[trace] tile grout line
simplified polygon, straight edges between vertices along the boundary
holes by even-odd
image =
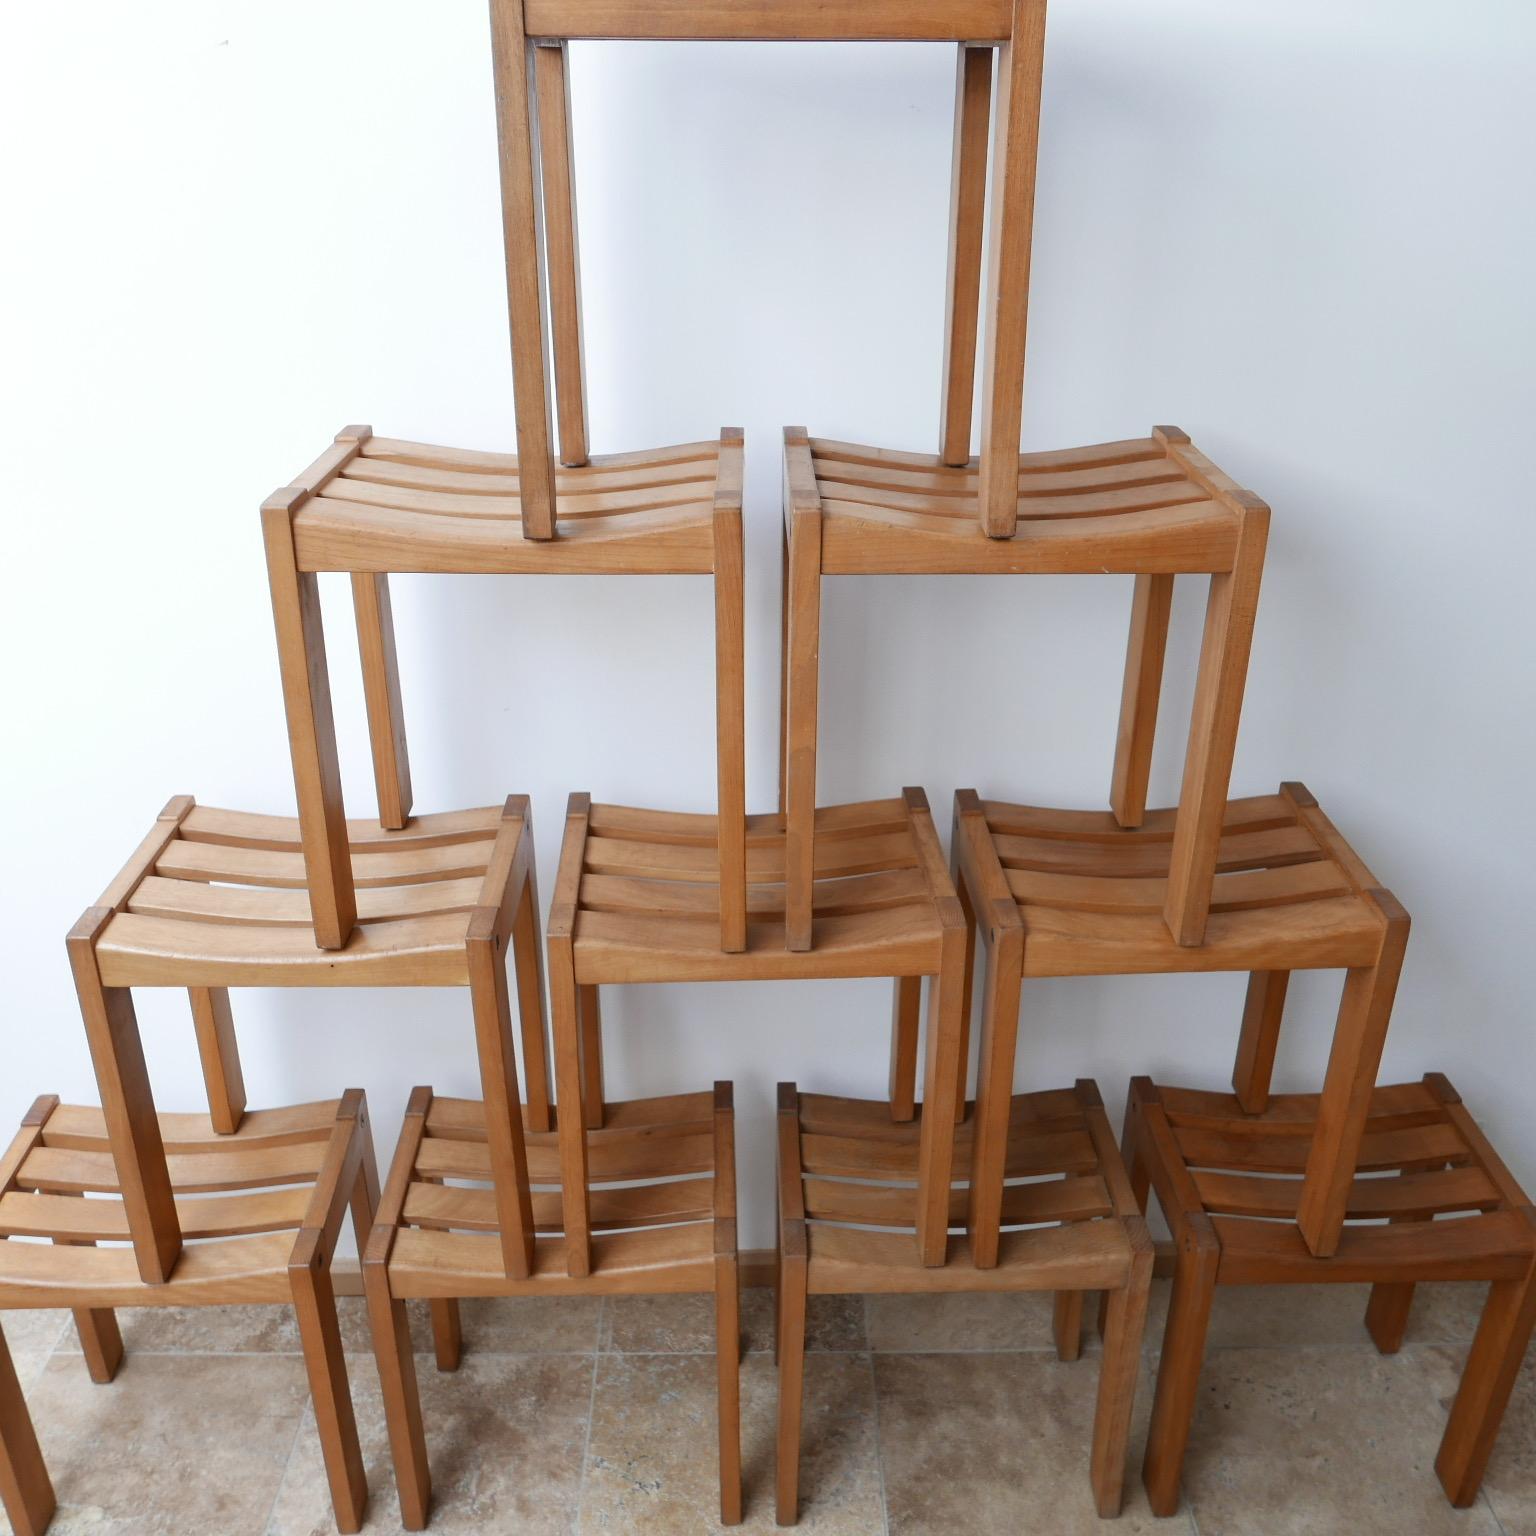
[[[1508,1536],[1508,1532],[1490,1498],[1485,1483],[1480,1483],[1478,1492],[1480,1500],[1489,1513],[1500,1536]]]
[[[595,1413],[595,1402],[599,1368],[602,1356],[603,1332],[609,1297],[600,1296],[596,1326],[596,1334],[592,1356],[592,1374],[587,1421],[584,1438],[581,1470],[572,1521],[570,1528],[574,1536],[579,1528],[586,1494],[593,1420]]]
[[[875,1460],[879,1493],[882,1525],[884,1536],[890,1536],[890,1515],[885,1479],[879,1391],[876,1374],[875,1351],[869,1345],[868,1297],[862,1297],[861,1302],[870,1379]]]
[[[281,1497],[296,1454],[300,1436],[303,1429],[305,1414],[312,1402],[312,1391],[307,1393],[298,1415],[293,1437],[281,1471],[277,1479],[267,1516],[261,1527],[262,1531],[270,1536],[277,1505]],[[327,1478],[327,1488],[329,1492],[329,1482]]]

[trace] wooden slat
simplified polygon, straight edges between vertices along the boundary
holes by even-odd
[[[1122,844],[1085,844],[1061,839],[995,834],[993,841],[1002,862],[1009,868],[1061,874],[1089,874],[1101,879],[1167,876],[1169,844],[1128,836]],[[1321,861],[1321,853],[1308,830],[1294,825],[1256,831],[1241,831],[1223,836],[1217,849],[1216,868],[1223,872],[1251,869],[1270,869],[1289,864]]]
[[[1259,1172],[1298,1173],[1305,1169],[1313,1140],[1296,1136],[1232,1135],[1190,1126],[1175,1126],[1174,1135],[1186,1162],[1191,1166]],[[1454,1127],[1438,1124],[1405,1129],[1367,1133],[1362,1139],[1355,1167],[1364,1173],[1420,1164],[1434,1166],[1449,1162],[1465,1163],[1471,1154]]]
[[[1335,1253],[1323,1259],[1312,1256],[1294,1224],[1217,1216],[1211,1221],[1221,1241],[1220,1283],[1380,1283],[1398,1276],[1418,1282],[1525,1278],[1531,1266],[1531,1233],[1521,1212],[1505,1210],[1484,1215],[1453,1218],[1429,1223],[1342,1228]]]
[[[1350,1187],[1346,1212],[1348,1219],[1424,1219],[1439,1213],[1495,1209],[1501,1201],[1497,1190],[1481,1171],[1473,1166],[1452,1169],[1354,1180]],[[1300,1180],[1198,1171],[1192,1174],[1207,1209],[1213,1213],[1295,1220],[1302,1186]]]
[[[0,1196],[0,1234],[66,1239],[70,1241],[128,1241],[130,1236],[125,1209],[118,1199],[82,1199],[64,1194],[14,1192]],[[303,1220],[308,1194],[307,1187],[234,1196],[176,1200],[176,1209],[183,1236],[188,1239],[216,1238],[297,1229]]]
[[[139,1280],[132,1250],[116,1248],[76,1248],[12,1242],[0,1244],[0,1307],[36,1306],[41,1295],[57,1306],[118,1307],[273,1303],[291,1300],[287,1266],[294,1240],[285,1232],[189,1246],[182,1251],[173,1279],[158,1285]]]
[[[1001,834],[1118,846],[1143,843],[1171,843],[1177,820],[1177,808],[1149,810],[1137,828],[1122,827],[1111,812],[1071,810],[1013,804],[997,801],[980,801],[980,808],[991,832]],[[1297,812],[1283,793],[1236,798],[1228,802],[1222,832],[1227,836],[1276,830],[1297,825]]]
[[[167,847],[156,862],[155,873],[165,878],[247,884],[295,889],[304,889],[307,872],[302,854],[177,840]],[[411,884],[424,881],[461,879],[483,874],[493,846],[488,840],[407,849],[358,852],[351,857],[355,883],[361,888]]]
[[[914,1143],[889,1142],[801,1133],[802,1166],[808,1175],[871,1180],[916,1179],[918,1170],[918,1146]],[[1010,1179],[1057,1173],[1088,1173],[1098,1166],[1092,1143],[1085,1132],[1063,1132],[1039,1135],[1015,1132],[1008,1139],[1005,1173]],[[954,1155],[954,1178],[968,1177],[971,1162],[969,1145],[957,1140]]]
[[[489,1234],[436,1232],[410,1228],[398,1232],[389,1265],[391,1293],[400,1298],[547,1294],[708,1293],[714,1289],[714,1242],[710,1222],[593,1235],[591,1273],[579,1277],[567,1274],[565,1244],[559,1239],[540,1239],[535,1245],[532,1274],[520,1280],[506,1276],[497,1239]]]
[[[464,919],[457,915],[439,915],[388,924],[357,925],[344,949],[321,952],[304,930],[186,922],[126,913],[115,918],[97,950],[104,982],[113,987],[195,985],[247,986],[346,985],[456,986],[465,984]]]
[[[559,541],[531,540],[516,519],[441,517],[389,508],[365,506],[323,497],[308,504],[295,523],[295,553],[303,571],[475,574],[582,574],[608,572],[635,574],[708,574],[712,569],[713,540],[709,507],[686,506],[657,509],[619,518],[574,519],[562,527]]]
[[[191,880],[150,876],[140,883],[126,909],[137,915],[216,924],[243,924],[308,929],[311,925],[311,910],[307,890],[251,886],[218,886]],[[478,903],[482,882],[480,878],[470,877],[358,890],[358,923],[397,921],[434,915],[467,914]]]
[[[324,1142],[332,1132],[338,1108],[337,1099],[301,1105],[245,1112],[235,1137],[219,1132],[207,1113],[161,1113],[158,1118],[163,1143],[170,1154],[224,1153],[234,1150],[253,1152],[296,1143]],[[42,1142],[50,1148],[109,1152],[105,1116],[96,1106],[57,1105],[44,1128]]]
[[[422,849],[446,844],[482,841],[493,836],[502,810],[500,806],[414,816],[404,829],[386,829],[376,820],[350,819],[345,823],[349,843],[354,852]],[[302,852],[298,818],[272,816],[201,806],[193,806],[179,826],[179,837],[184,841],[216,843],[291,852]]]
[[[1249,1119],[1241,1102],[1235,1094],[1158,1085],[1159,1093],[1170,1121],[1175,1125],[1224,1122],[1215,1128],[1238,1135],[1245,1126],[1261,1134],[1283,1132],[1308,1136],[1316,1122],[1319,1094],[1272,1094],[1261,1120]],[[1440,1103],[1423,1081],[1374,1087],[1370,1096],[1368,1129],[1374,1131],[1433,1123],[1445,1119]]]
[[[997,41],[1009,35],[1009,6],[1001,0],[954,0],[939,6],[931,0],[887,0],[876,7],[856,0],[781,0],[769,7],[752,0],[661,0],[657,4],[632,0],[527,0],[523,11],[529,36],[573,39],[811,41]]]
[[[1108,877],[1040,872],[1036,870],[1012,868],[1007,871],[1008,884],[1019,903],[1087,912],[1158,914],[1162,912],[1168,881],[1155,876]],[[1333,864],[1315,859],[1306,863],[1218,875],[1213,885],[1212,911],[1233,912],[1280,906],[1348,893],[1349,887]]]
[[[687,466],[714,461],[719,442],[709,439],[682,444],[592,456],[583,467],[556,470],[556,486],[562,490],[588,485],[631,484],[625,477],[642,474],[660,475],[670,468],[681,470],[684,479],[692,475]],[[508,474],[515,479],[518,469],[516,454],[448,447],[374,436],[362,445],[360,461],[348,466],[348,473],[360,474],[382,462]]]
[[[916,1187],[868,1184],[812,1176],[804,1180],[806,1216],[813,1220],[910,1229],[916,1225]],[[1004,1226],[1022,1226],[1054,1222],[1088,1220],[1111,1215],[1113,1209],[1102,1178],[1095,1174],[1006,1186],[1003,1194],[1002,1219]],[[963,1188],[950,1192],[950,1225],[965,1224],[968,1194]]]
[[[606,1144],[597,1134],[588,1139],[588,1179],[593,1183],[664,1178],[709,1172],[712,1167],[711,1136],[706,1132],[692,1135],[623,1140]],[[428,1137],[422,1141],[416,1166],[419,1177],[487,1180],[490,1176],[490,1161],[484,1143]],[[529,1177],[535,1183],[556,1184],[560,1182],[559,1150],[554,1136],[525,1138]]]
[[[1130,1261],[1129,1243],[1119,1222],[1092,1221],[1006,1232],[1000,1239],[997,1266],[981,1269],[972,1264],[968,1238],[951,1238],[949,1262],[922,1272],[925,1293],[1116,1288],[1123,1283]],[[905,1293],[912,1291],[912,1241],[910,1236],[820,1225],[813,1230],[811,1241],[810,1290],[816,1294]]]
[[[239,1150],[202,1153],[168,1153],[166,1160],[172,1186],[178,1194],[225,1191],[314,1181],[323,1158],[326,1142],[302,1142],[249,1151]],[[51,1193],[80,1192],[120,1193],[119,1175],[112,1152],[79,1151],[45,1146],[34,1149],[17,1173],[17,1187]]]
[[[1230,569],[1237,535],[1232,515],[1211,501],[1188,502],[1169,507],[1089,517],[1021,518],[1012,536],[992,539],[963,520],[858,503],[830,496],[824,498],[822,574],[1078,574],[1082,575],[1208,573]]]
[[[681,1178],[660,1183],[593,1190],[589,1198],[593,1229],[605,1230],[706,1220],[712,1217],[713,1178]],[[411,1225],[448,1229],[494,1231],[498,1226],[492,1190],[416,1182],[411,1186],[404,1208],[404,1220]],[[535,1191],[531,1198],[536,1227],[541,1233],[562,1231],[561,1197],[555,1192]]]
[[[629,1141],[650,1140],[665,1136],[703,1134],[710,1130],[713,1097],[708,1091],[613,1102],[605,1105],[603,1130],[594,1133],[594,1139],[614,1144]],[[427,1116],[427,1133],[440,1139],[485,1140],[484,1106],[481,1101],[434,1096]]]

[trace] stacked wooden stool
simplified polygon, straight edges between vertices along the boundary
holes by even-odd
[[[807,1301],[825,1294],[1051,1291],[1058,1354],[1079,1357],[1084,1294],[1097,1291],[1103,1346],[1088,1472],[1099,1513],[1118,1514],[1155,1252],[1145,1213],[1154,1191],[1173,1238],[1173,1286],[1143,1472],[1154,1511],[1174,1512],[1216,1285],[1370,1282],[1366,1328],[1385,1352],[1400,1346],[1417,1282],[1467,1279],[1491,1286],[1436,1467],[1453,1504],[1474,1498],[1536,1316],[1536,1212],[1445,1079],[1376,1087],[1409,921],[1302,786],[1228,799],[1270,513],[1175,430],[1063,451],[1019,453],[1045,0],[952,0],[920,14],[897,0],[822,0],[816,6],[490,0],[518,453],[438,448],[347,428],[261,511],[298,811],[296,820],[172,802],[67,943],[102,1107],[38,1100],[0,1162],[0,1307],[70,1307],[93,1379],[110,1381],[123,1355],[115,1307],[265,1303],[295,1306],[338,1527],[358,1530],[368,1498],[336,1313],[330,1262],[351,1209],[405,1526],[428,1524],[432,1483],[405,1304],[428,1301],[439,1369],[459,1364],[461,1297],[698,1292],[715,1303],[721,1521],[743,1518],[734,1092],[728,1080],[639,1101],[610,1100],[604,1081],[600,988],[644,983],[889,978],[893,996],[886,1095],[854,1100],[779,1085],[777,1112],[777,1519],[797,1519]],[[785,429],[779,807],[746,813],[742,433],[599,458],[588,451],[566,41],[592,39],[927,40],[957,45],[955,139],[939,452],[868,448]],[[717,796],[714,815],[570,801],[543,940],[528,801],[416,816],[388,578],[393,574],[696,574],[713,582]],[[823,576],[898,574],[1130,574],[1135,582],[1108,812],[1017,805],[958,791],[948,861],[921,788],[823,807],[816,783]],[[453,987],[467,991],[480,1098],[415,1089],[382,1191],[362,1092],[272,1111],[246,1109],[229,991],[255,987]],[[1248,974],[1230,1095],[1134,1079],[1118,1146],[1095,1083],[1014,1092],[1025,978],[1224,972]],[[318,583],[324,572],[351,577],[378,817],[346,818]],[[1146,808],[1173,593],[1177,576],[1206,578],[1209,592],[1178,805]],[[186,988],[208,1097],[206,1115],[156,1112],[131,999],[134,987]],[[1329,1057],[1316,1094],[1270,1093],[1289,974],[1324,968],[1345,973]],[[20,1536],[46,1530],[55,1499],[10,1359],[0,1338],[0,1500]],[[966,1098],[978,945],[982,979],[974,1101]],[[970,452],[978,380],[981,449]]]

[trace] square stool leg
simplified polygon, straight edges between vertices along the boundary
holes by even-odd
[[[42,1536],[53,1516],[56,1500],[4,1335],[0,1333],[0,1502],[17,1536]]]
[[[1178,1233],[1176,1265],[1144,1459],[1143,1476],[1153,1513],[1160,1516],[1174,1515],[1179,1505],[1182,1466],[1197,1403],[1198,1388],[1221,1248],[1207,1217],[1198,1213],[1190,1217],[1183,1232]]]

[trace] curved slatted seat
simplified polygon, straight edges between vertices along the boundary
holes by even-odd
[[[1402,1345],[1415,1285],[1426,1280],[1489,1282],[1488,1300],[1437,1460],[1436,1469],[1452,1503],[1465,1506],[1473,1500],[1536,1315],[1536,1211],[1444,1077],[1428,1073],[1421,1082],[1377,1087],[1370,1094],[1352,1180],[1342,1187],[1343,1227],[1330,1256],[1313,1255],[1298,1224],[1308,1153],[1325,1133],[1323,1095],[1277,1095],[1263,1109],[1248,1114],[1233,1094],[1161,1087],[1142,1077],[1132,1081],[1124,1146],[1137,1189],[1155,1191],[1174,1234],[1178,1258],[1145,1469],[1154,1510],[1165,1515],[1177,1509],[1179,1473],[1190,1428],[1212,1292],[1220,1284],[1368,1283],[1373,1287],[1364,1322],[1379,1348],[1390,1354]]]
[[[1147,438],[1020,456],[1018,523],[1012,538],[989,538],[980,525],[977,459],[957,468],[932,455],[894,452],[816,438],[808,439],[811,467],[822,512],[822,574],[887,573],[1122,573],[1141,574],[1212,573],[1231,570],[1237,548],[1239,511],[1253,500],[1199,454],[1176,429],[1160,428]]]
[[[1122,828],[1111,813],[1067,811],[980,800],[967,790],[956,799],[968,855],[981,889],[1016,906],[1024,929],[1023,968],[1028,976],[1345,967],[1370,965],[1381,951],[1385,926],[1374,879],[1301,785],[1285,785],[1277,794],[1228,801],[1216,850],[1216,871],[1204,944],[1189,947],[1175,942],[1163,918],[1177,812],[1149,811],[1140,827]]]
[[[608,1293],[634,1290],[715,1292],[717,1242],[734,1240],[720,1224],[734,1220],[729,1090],[719,1091],[607,1104],[602,1128],[586,1131],[587,1216],[592,1254],[590,1274],[573,1274],[568,1263],[559,1129],[535,1130],[524,1111],[523,1158],[535,1238],[527,1275],[508,1276],[483,1102],[435,1097],[426,1089],[415,1090],[382,1211],[397,1224],[388,1244],[387,1271],[392,1298],[462,1296],[467,1282],[480,1294]]]
[[[716,818],[595,804],[574,796],[562,858],[562,888],[574,885],[570,923],[578,984],[694,979],[924,974],[938,970],[949,897],[938,842],[925,803],[898,798],[817,810],[814,847],[814,945],[808,953],[785,948],[786,835],[776,815],[748,817],[746,830],[747,946],[741,953],[723,953],[719,941],[719,863]]]
[[[167,1284],[148,1284],[141,1278],[132,1246],[129,1215],[101,1110],[40,1099],[0,1165],[0,1306],[132,1306],[292,1300],[288,1267],[300,1229],[328,1208],[334,1194],[336,1146],[349,1144],[362,1096],[248,1114],[234,1133],[219,1135],[206,1114],[158,1116],[180,1233],[187,1242]],[[51,1239],[52,1246],[8,1239]]]
[[[1010,1107],[1002,1213],[1004,1231],[996,1267],[975,1269],[966,1237],[953,1238],[949,1264],[929,1270],[918,1263],[916,1244],[921,1121],[892,1123],[888,1103],[797,1093],[793,1136],[781,1117],[782,1157],[791,1160],[800,1183],[811,1294],[890,1290],[1112,1288],[1126,1282],[1133,1246],[1118,1218],[1108,1180],[1122,1179],[1118,1165],[1105,1173],[1089,1118],[1101,1112],[1087,1083],[1082,1092],[1071,1090],[1014,1095]],[[949,1191],[949,1225],[963,1228],[968,1222],[973,1120],[969,1115],[954,1131],[953,1187]],[[1114,1149],[1106,1124],[1101,1142]]]
[[[519,837],[526,820],[526,801],[515,797],[502,807],[418,817],[397,831],[366,820],[347,823],[359,919],[346,947],[330,952],[316,948],[299,822],[292,818],[219,810],[177,797],[99,905],[112,910],[95,944],[101,978],[107,986],[380,985],[465,985],[466,939],[473,913],[482,907],[501,909],[515,872]]]
[[[525,537],[517,458],[375,437],[367,428],[347,428],[330,451],[293,484],[302,499],[287,498],[298,566],[301,571],[495,573],[710,573],[714,568],[713,517],[720,484],[722,440],[591,458],[587,463],[555,473],[555,535],[548,539]]]

